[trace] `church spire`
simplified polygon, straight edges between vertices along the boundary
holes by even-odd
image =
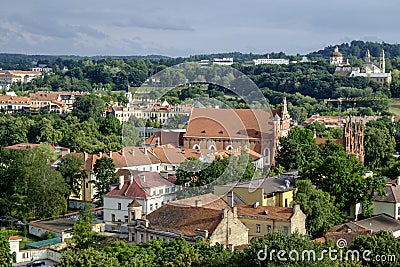
[[[369,63],[371,62],[371,58],[369,49],[366,50],[366,54],[365,58],[366,56],[365,60],[368,64]]]
[[[382,48],[380,56],[380,65],[381,73],[385,73],[385,53],[383,48]]]

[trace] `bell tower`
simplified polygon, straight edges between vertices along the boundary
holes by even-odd
[[[381,70],[381,73],[385,73],[385,53],[383,47],[380,54],[380,66],[379,66]]]

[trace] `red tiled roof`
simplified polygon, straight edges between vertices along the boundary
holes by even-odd
[[[5,103],[18,104],[30,104],[31,99],[28,97],[18,96],[0,95],[0,103],[5,102]]]
[[[196,236],[195,230],[207,230],[211,236],[212,234],[222,219],[222,215],[221,210],[218,210],[201,207],[188,207],[176,206],[168,203],[146,216],[150,224],[150,228],[179,233],[188,236]]]
[[[6,239],[9,241],[22,241],[22,238],[18,236],[11,236]]]
[[[246,139],[253,138],[260,139],[264,136],[273,136],[273,132],[272,113],[266,110],[248,109],[224,109],[202,108],[193,108],[190,117],[185,137],[233,138]]]

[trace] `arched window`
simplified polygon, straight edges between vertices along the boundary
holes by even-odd
[[[216,150],[216,147],[214,145],[210,145],[209,148],[211,150]]]
[[[233,150],[233,146],[232,145],[228,145],[226,148],[226,150]]]
[[[196,143],[193,147],[193,149],[200,149],[200,146],[197,144]]]
[[[267,148],[265,148],[263,152],[264,160],[265,164],[268,164],[269,166],[270,162],[270,150]]]

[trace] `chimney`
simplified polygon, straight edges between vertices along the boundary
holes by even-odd
[[[125,156],[125,152],[123,147],[121,150],[121,154],[124,158]]]
[[[109,157],[112,158],[113,155],[111,154],[114,152],[110,151],[109,153]]]
[[[293,206],[293,214],[299,213],[301,210],[300,209],[300,205],[296,204],[294,205]]]
[[[118,186],[119,190],[121,190],[124,184],[124,176],[122,175],[123,176],[119,176],[119,188]]]
[[[259,204],[259,202],[255,202],[253,205],[253,208],[258,208]]]
[[[227,194],[227,200],[228,204],[232,209],[234,206],[234,195],[232,194],[234,194],[232,191]]]
[[[202,201],[198,199],[199,200],[195,200],[195,206],[197,207],[201,207],[202,205]]]

